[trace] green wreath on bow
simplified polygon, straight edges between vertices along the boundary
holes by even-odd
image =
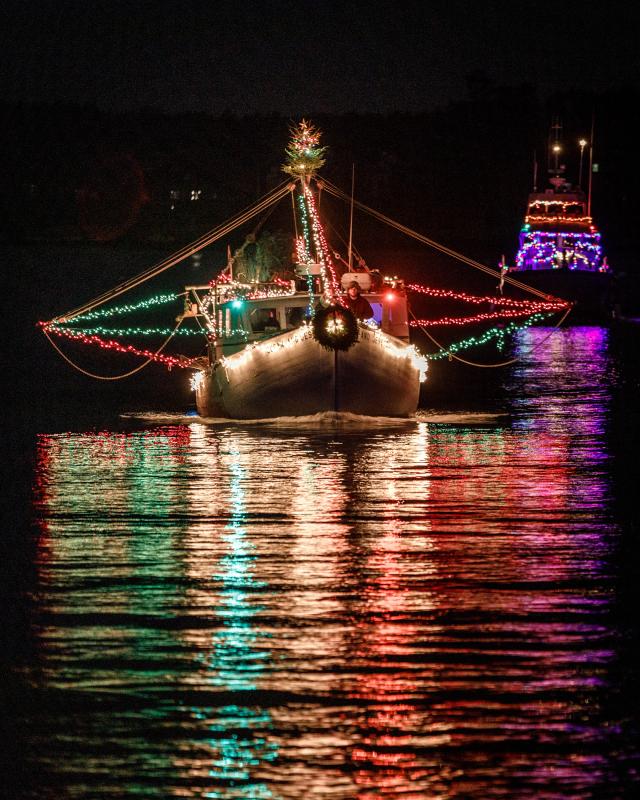
[[[359,332],[357,319],[350,310],[340,305],[331,305],[315,311],[312,323],[314,339],[323,347],[329,350],[339,350],[346,351],[356,343],[358,339]]]

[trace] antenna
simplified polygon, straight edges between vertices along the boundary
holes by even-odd
[[[591,216],[592,181],[593,169],[593,148],[594,132],[595,110],[592,110],[592,119],[590,140],[589,159],[589,173],[587,199],[587,216]]]
[[[349,274],[352,270],[352,244],[353,222],[354,200],[355,167],[355,164],[352,164],[352,178],[351,197],[350,220],[349,242],[348,249],[348,262]]]
[[[561,172],[561,168],[558,161],[560,153],[562,149],[560,142],[560,134],[562,127],[558,117],[555,117],[552,124],[550,134],[550,148],[554,165],[549,170],[553,177],[557,178]]]
[[[583,156],[585,145],[586,147],[587,141],[583,138],[581,138],[578,143],[580,148],[579,172],[578,175],[578,188],[582,190],[583,159]]]
[[[533,158],[533,193],[537,192],[537,177],[538,169],[537,154],[534,149]]]

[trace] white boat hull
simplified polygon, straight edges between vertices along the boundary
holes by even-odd
[[[334,351],[323,348],[314,338],[310,327],[285,332],[221,360],[199,374],[196,389],[196,407],[202,417],[225,417],[237,419],[255,419],[307,415],[328,411],[340,411],[372,416],[408,416],[416,411],[419,399],[420,369],[416,364],[412,349],[400,340],[361,326],[358,341],[347,351]]]

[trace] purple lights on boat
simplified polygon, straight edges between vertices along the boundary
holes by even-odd
[[[518,251],[513,271],[563,269],[574,271],[607,272],[609,268],[606,260],[603,256],[600,233],[594,230],[587,232],[571,232],[532,230],[525,224],[520,234]]]

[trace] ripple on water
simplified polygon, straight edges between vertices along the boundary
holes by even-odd
[[[607,338],[573,332],[554,332],[547,350],[533,349],[538,332],[530,330],[521,339],[525,360],[508,374],[510,402],[505,413],[421,412],[407,421],[332,415],[247,423],[158,414],[128,415],[119,429],[39,436],[33,506],[39,527],[31,621],[34,650],[19,666],[14,715],[24,774],[23,796],[47,797],[378,798],[617,798],[638,781],[637,725],[620,682],[620,631],[615,621],[612,555],[619,533],[612,515],[607,426],[609,406]]]

